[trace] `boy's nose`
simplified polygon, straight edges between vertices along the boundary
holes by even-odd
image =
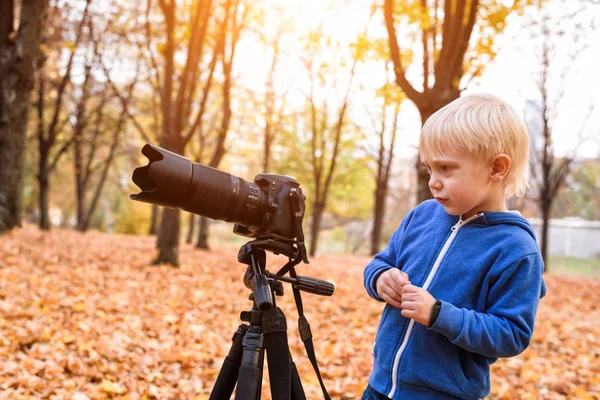
[[[434,174],[431,174],[430,177],[428,184],[430,188],[430,190],[437,190],[441,189],[442,185],[440,180],[436,178]]]

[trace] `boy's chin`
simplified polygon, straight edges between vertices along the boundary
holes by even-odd
[[[448,215],[455,216],[459,216],[463,215],[466,211],[460,210],[456,208],[449,205],[441,205],[443,206],[445,211]]]
[[[457,216],[460,215],[459,211],[457,210],[453,207],[447,204],[440,203],[443,207],[446,213],[453,216]]]

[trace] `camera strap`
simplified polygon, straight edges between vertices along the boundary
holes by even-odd
[[[325,400],[331,400],[323,382],[317,362],[311,333],[310,326],[305,316],[304,316],[300,290],[294,285],[293,288],[294,297],[298,312],[299,317],[298,321],[298,325],[300,336],[305,346],[307,354],[319,381]],[[290,269],[290,276],[293,278],[297,278],[295,269],[292,265]]]

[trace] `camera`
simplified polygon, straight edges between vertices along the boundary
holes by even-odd
[[[305,210],[305,197],[299,184],[292,176],[265,173],[256,175],[252,183],[236,176],[208,166],[193,162],[182,156],[151,144],[146,144],[142,149],[142,153],[149,159],[148,165],[134,169],[132,180],[141,189],[140,193],[130,195],[130,199],[172,208],[176,208],[213,219],[235,223],[233,233],[252,238],[270,238],[286,242],[294,242],[302,232],[301,225]]]

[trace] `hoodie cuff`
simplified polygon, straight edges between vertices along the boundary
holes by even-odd
[[[365,283],[365,287],[369,296],[378,301],[383,302],[385,301],[377,294],[376,285],[377,280],[382,273],[391,268],[387,266],[381,266],[380,269],[375,271],[370,277],[366,278]]]
[[[455,339],[460,334],[463,320],[462,310],[447,302],[441,300],[441,307],[438,316],[429,328],[430,329],[447,337],[451,340]]]
[[[377,281],[377,280],[382,274],[390,269],[391,268],[386,268],[376,273],[376,274],[374,277],[372,283],[373,281],[372,287],[375,297],[375,299],[379,301],[384,302],[384,301],[377,293],[376,285]]]

